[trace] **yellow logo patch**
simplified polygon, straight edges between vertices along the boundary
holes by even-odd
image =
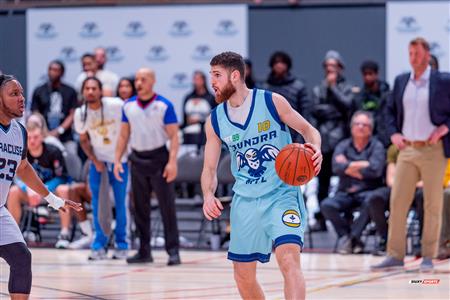
[[[298,227],[301,225],[301,221],[300,216],[298,212],[294,210],[288,210],[283,213],[282,220],[285,225],[291,227]]]

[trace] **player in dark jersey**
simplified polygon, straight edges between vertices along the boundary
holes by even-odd
[[[28,299],[31,288],[31,254],[26,245],[18,226],[5,206],[7,197],[13,178],[17,174],[25,184],[45,199],[52,208],[59,210],[73,209],[77,211],[83,210],[80,205],[69,200],[64,200],[51,193],[42,182],[27,159],[27,134],[25,128],[14,119],[22,117],[25,109],[24,99],[22,86],[14,76],[8,75],[0,75],[0,256],[10,265],[10,275],[8,289],[12,299]]]

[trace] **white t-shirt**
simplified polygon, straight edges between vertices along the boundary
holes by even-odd
[[[117,142],[120,132],[123,101],[118,98],[112,97],[102,97],[102,109],[95,110],[88,108],[87,113],[86,120],[84,120],[85,115],[86,105],[76,109],[74,119],[74,127],[76,132],[80,134],[88,133],[93,150],[98,160],[111,163],[114,162],[115,152]],[[126,162],[126,157],[122,157],[122,162]],[[102,111],[103,109],[103,125],[102,122]]]

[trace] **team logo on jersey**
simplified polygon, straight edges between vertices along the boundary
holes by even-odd
[[[280,150],[273,145],[265,144],[259,150],[255,148],[250,148],[245,151],[245,154],[238,151],[236,152],[236,156],[237,166],[239,171],[245,167],[249,167],[248,174],[253,177],[258,178],[262,176],[267,168],[263,166],[263,162],[274,161]]]
[[[282,221],[286,226],[291,227],[298,227],[301,225],[301,221],[300,216],[298,212],[294,210],[288,210],[284,212],[282,216]]]

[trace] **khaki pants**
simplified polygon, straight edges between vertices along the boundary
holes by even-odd
[[[390,199],[390,210],[387,251],[389,256],[402,260],[405,256],[406,236],[406,225],[407,215],[413,200],[417,182],[423,179],[424,203],[424,222],[421,241],[423,257],[432,258],[437,255],[441,226],[443,203],[443,186],[442,182],[446,167],[447,161],[444,155],[442,141],[437,144],[432,146],[425,146],[420,148],[408,146],[400,152],[397,160],[395,178]]]

